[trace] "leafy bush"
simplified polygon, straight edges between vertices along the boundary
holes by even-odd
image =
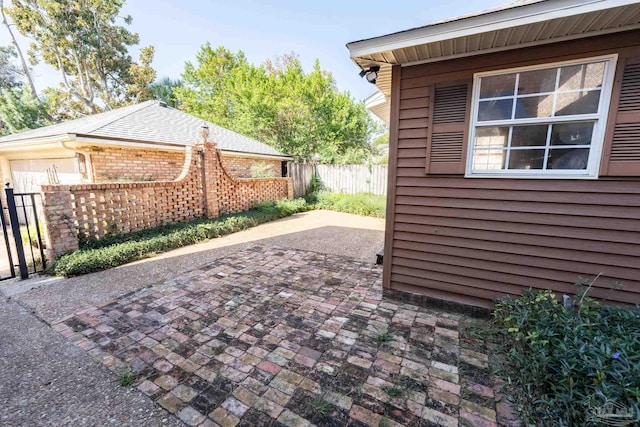
[[[631,411],[636,420],[640,420],[640,309],[631,309],[602,305],[582,295],[573,308],[566,309],[551,291],[535,292],[531,290],[519,298],[501,300],[496,304],[494,315],[498,323],[510,339],[510,350],[508,356],[515,370],[514,376],[525,394],[521,400],[525,417],[534,425],[598,425],[606,420],[593,418],[599,409],[612,405]]]
[[[304,196],[307,203],[312,204],[316,203],[318,199],[318,194],[322,189],[322,184],[320,178],[314,174],[311,179],[309,187],[307,188],[305,196]]]
[[[53,268],[55,274],[69,277],[107,269],[152,256],[158,253],[195,243],[222,236],[309,209],[304,199],[297,199],[263,203],[246,212],[227,216],[212,220],[202,219],[184,223],[144,230],[132,233],[111,235],[99,240],[94,240],[86,243],[82,249],[60,257],[56,262]]]
[[[369,193],[346,194],[338,193],[334,193],[326,191],[319,191],[316,196],[315,207],[319,209],[326,209],[381,218],[385,218],[386,208],[386,200],[383,196],[379,196]]]

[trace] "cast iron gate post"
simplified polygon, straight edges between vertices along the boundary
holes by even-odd
[[[9,215],[10,224],[15,243],[19,266],[20,275],[21,279],[26,279],[29,275],[28,269],[24,252],[23,244],[21,236],[19,220],[18,221],[17,209],[15,201],[14,192],[12,188],[7,187],[5,190],[7,206]]]

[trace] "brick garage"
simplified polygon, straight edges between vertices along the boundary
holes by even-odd
[[[187,150],[187,160],[178,178],[174,181],[81,184],[77,185],[43,185],[44,216],[47,228],[47,246],[50,259],[79,248],[79,237],[100,238],[112,232],[125,233],[185,221],[205,216],[212,218],[225,214],[247,210],[257,203],[294,197],[291,178],[235,178],[224,166],[220,150],[212,143],[207,143],[202,147]]]
[[[4,182],[13,182],[14,171],[12,165],[20,165],[18,171],[30,187],[19,189],[25,191],[37,191],[38,185],[56,182],[67,184],[89,184],[94,183],[167,181],[176,179],[182,170],[186,151],[205,136],[216,144],[221,151],[228,171],[232,176],[243,178],[266,176],[280,177],[282,173],[282,162],[292,161],[291,157],[262,142],[221,127],[156,101],[148,101],[70,121],[0,137],[0,169]],[[52,169],[57,170],[58,179],[50,179]]]

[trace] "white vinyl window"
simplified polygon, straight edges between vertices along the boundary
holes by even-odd
[[[615,64],[616,55],[495,72],[476,74],[474,80],[469,151],[467,159],[467,176],[473,177],[596,178],[601,155]]]

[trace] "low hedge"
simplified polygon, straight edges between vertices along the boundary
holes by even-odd
[[[326,191],[319,191],[314,194],[315,203],[315,207],[319,209],[326,209],[350,213],[381,218],[385,218],[386,208],[386,201],[385,197],[376,195],[369,193],[345,194],[339,193],[334,193]]]
[[[501,300],[496,305],[494,314],[499,326],[509,339],[506,351],[514,372],[509,374],[523,392],[519,399],[525,420],[530,425],[552,426],[595,425],[608,424],[608,415],[617,416],[610,411],[625,413],[626,419],[618,419],[619,425],[637,425],[640,421],[640,308],[634,309],[602,305],[584,296],[584,292],[574,301],[574,308],[565,308],[551,291],[529,291],[519,298]]]
[[[302,199],[263,203],[246,212],[221,217],[213,220],[203,219],[130,233],[107,236],[99,240],[90,241],[85,239],[80,250],[71,253],[58,258],[53,267],[53,273],[67,277],[80,275],[107,269],[152,256],[162,252],[236,232],[267,222],[291,215],[298,212],[306,211],[312,208]]]

